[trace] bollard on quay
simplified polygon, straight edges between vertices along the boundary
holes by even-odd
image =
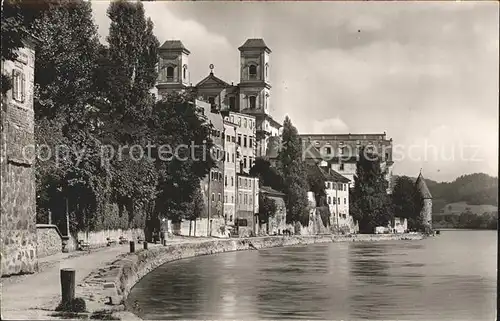
[[[136,252],[135,251],[135,242],[133,241],[131,241],[129,242],[130,246],[130,253]]]
[[[76,271],[73,269],[61,269],[60,271],[61,293],[62,297],[61,302],[63,306],[70,305],[73,301],[75,297],[75,277]]]

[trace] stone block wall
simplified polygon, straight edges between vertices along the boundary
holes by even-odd
[[[106,246],[108,242],[108,238],[118,241],[120,237],[123,237],[130,241],[131,240],[137,240],[138,237],[144,239],[145,235],[143,229],[128,229],[126,230],[119,229],[115,230],[107,230],[95,231],[89,232],[81,231],[77,233],[77,239],[75,239],[76,245],[80,239],[89,244],[90,247],[99,247]]]
[[[36,252],[36,209],[34,163],[34,116],[33,107],[34,65],[35,53],[32,44],[25,42],[26,47],[19,50],[19,58],[15,61],[8,61],[2,62],[2,73],[13,77],[13,88],[7,92],[6,97],[2,99],[1,114],[1,150],[0,154],[1,188],[1,223],[0,227],[1,237],[1,263],[2,275],[8,275],[22,273],[34,273],[38,267]]]
[[[185,220],[179,223],[171,223],[168,225],[172,227],[172,229],[169,233],[176,235],[183,236],[189,236],[204,237],[208,236],[209,223],[207,218],[199,218],[193,221]],[[226,237],[228,233],[222,233],[221,227],[225,226],[225,222],[223,218],[211,218],[212,223],[211,230],[211,236],[218,237]]]
[[[56,254],[62,252],[62,236],[56,225],[46,224],[37,224],[37,254],[38,258],[40,258]]]

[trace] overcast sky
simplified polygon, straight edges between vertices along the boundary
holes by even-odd
[[[271,50],[271,111],[274,118],[281,122],[287,114],[301,133],[386,133],[400,152],[393,169],[396,174],[417,176],[421,167],[425,177],[440,181],[450,181],[463,174],[482,172],[497,176],[498,168],[499,8],[498,3],[430,2],[411,3],[397,2],[386,3],[366,2],[259,2],[153,2],[145,3],[146,13],[154,22],[156,35],[161,43],[168,39],[180,39],[191,52],[190,61],[191,81],[195,84],[209,73],[209,64],[215,64],[215,75],[229,82],[239,82],[239,47],[248,38],[263,38]],[[109,21],[106,16],[107,2],[93,2],[94,16],[103,42],[108,32]]]

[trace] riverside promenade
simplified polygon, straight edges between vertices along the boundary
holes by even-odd
[[[182,238],[170,240],[166,246],[158,244],[149,244],[148,250],[143,250],[141,246],[136,246],[136,253],[129,253],[129,245],[118,245],[87,252],[63,253],[39,260],[40,272],[30,275],[2,278],[1,318],[13,320],[20,319],[44,320],[55,319],[54,310],[61,300],[60,268],[72,268],[76,270],[76,297],[83,298],[86,302],[88,311],[92,312],[105,310],[114,311],[113,315],[124,320],[136,319],[136,316],[124,310],[124,302],[131,288],[145,275],[164,263],[184,258],[230,251],[253,250],[264,248],[287,246],[298,246],[317,243],[365,241],[414,240],[423,239],[421,234],[409,234],[393,235],[372,235],[338,236],[327,235],[313,236],[277,236],[242,239],[192,238]]]
[[[32,274],[11,276],[2,278],[1,283],[1,320],[54,320],[54,309],[59,303],[61,298],[60,269],[67,268],[72,268],[76,270],[76,297],[80,297],[82,288],[78,286],[87,276],[100,267],[104,266],[118,257],[129,252],[129,244],[101,248],[89,251],[80,251],[69,253],[62,253],[39,259],[39,272]],[[181,239],[170,240],[167,244],[191,243],[204,241],[208,238],[186,239]],[[149,244],[149,248],[160,247],[162,245]],[[136,247],[139,251],[142,245],[137,243]]]

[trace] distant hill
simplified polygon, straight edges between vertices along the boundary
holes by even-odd
[[[425,180],[428,187],[433,197],[433,213],[438,214],[459,214],[467,210],[478,215],[487,212],[496,212],[498,209],[498,178],[482,173],[475,173],[461,176],[451,182],[438,182],[428,179]],[[411,179],[416,180],[416,178]]]

